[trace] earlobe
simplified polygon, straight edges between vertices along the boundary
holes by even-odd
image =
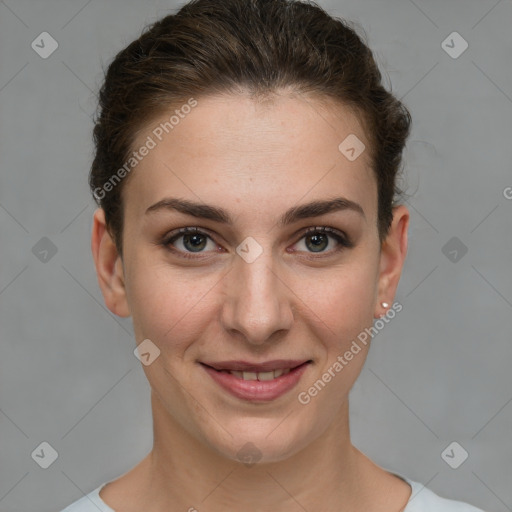
[[[122,317],[130,317],[130,312],[126,296],[123,263],[112,238],[106,226],[104,210],[99,207],[94,213],[91,240],[91,248],[94,260],[98,282],[104,298],[105,304],[112,313]]]
[[[396,292],[407,253],[408,241],[409,211],[405,206],[401,205],[393,208],[393,220],[386,238],[383,242],[381,248],[380,262],[378,284],[377,305],[374,314],[374,318],[379,318],[388,311],[382,305],[382,302],[392,304]]]

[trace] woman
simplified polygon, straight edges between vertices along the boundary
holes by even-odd
[[[150,384],[154,429],[154,448],[136,467],[69,506],[65,512],[107,511],[128,512],[263,510],[298,511],[478,511],[470,505],[441,498],[418,483],[379,467],[350,443],[348,394],[361,371],[370,345],[367,333],[373,321],[388,322],[402,306],[393,302],[407,250],[408,210],[395,200],[400,193],[396,180],[411,121],[409,111],[381,85],[381,76],[371,52],[348,23],[330,17],[316,5],[280,0],[197,0],[152,25],[143,35],[118,54],[109,67],[100,94],[100,114],[94,130],[96,152],[90,175],[91,189],[99,207],[94,215],[92,247],[98,279],[107,307],[118,316],[132,317],[139,357]]]

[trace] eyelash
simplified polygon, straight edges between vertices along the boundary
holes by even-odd
[[[327,234],[333,238],[338,242],[337,248],[326,252],[314,253],[310,253],[313,258],[319,258],[336,253],[348,248],[352,248],[354,245],[348,237],[342,232],[333,228],[324,226],[318,227],[311,227],[304,231],[296,243],[297,243],[303,238],[309,235],[318,233],[323,234]],[[213,238],[206,232],[202,231],[196,227],[185,227],[170,233],[163,238],[161,245],[166,249],[187,259],[200,259],[204,257],[200,256],[195,256],[192,254],[201,254],[201,252],[197,253],[185,252],[173,248],[172,244],[182,236],[188,234],[197,234],[205,236],[214,242]]]

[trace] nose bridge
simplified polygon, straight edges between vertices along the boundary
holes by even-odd
[[[234,267],[227,277],[226,290],[226,300],[223,306],[223,323],[225,328],[231,331],[235,330],[241,332],[249,343],[256,344],[261,344],[268,340],[275,331],[290,329],[293,321],[293,316],[288,289],[282,282],[278,272],[279,267],[273,260],[271,248],[263,248],[260,244],[256,245],[254,241],[248,240],[246,246],[243,241],[236,250],[240,257],[233,262]]]

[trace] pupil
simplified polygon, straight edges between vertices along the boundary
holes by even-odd
[[[315,234],[317,235],[312,235],[308,238],[312,241],[315,248],[318,248],[323,242],[324,244],[323,250],[324,248],[325,250],[325,245],[326,239],[325,235],[321,234]],[[319,251],[315,251],[313,252],[317,252]]]
[[[205,239],[201,235],[195,234],[191,234],[193,235],[185,235],[184,238],[184,245],[187,246],[188,242],[192,242],[192,247],[196,249],[200,249],[204,248],[205,244]],[[202,242],[201,238],[203,238]]]

